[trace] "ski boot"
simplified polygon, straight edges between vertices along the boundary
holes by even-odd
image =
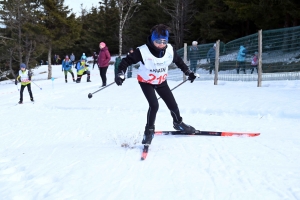
[[[34,102],[34,99],[33,98],[29,99],[32,101],[30,102]]]
[[[150,145],[152,140],[154,136],[154,132],[155,128],[153,124],[153,126],[150,126],[146,125],[144,134],[142,142],[142,144],[149,146]]]
[[[196,129],[193,127],[184,123],[183,121],[179,122],[175,122],[174,120],[173,125],[174,129],[180,131],[182,131],[188,133],[194,133]]]
[[[78,76],[76,82],[76,83],[80,83],[81,81],[81,76]]]
[[[23,104],[23,102],[21,100],[17,103],[19,104]]]
[[[91,82],[89,73],[87,76],[87,82]]]

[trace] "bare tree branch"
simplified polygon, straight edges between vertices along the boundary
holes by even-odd
[[[198,11],[193,8],[193,6],[194,0],[172,0],[174,1],[170,1],[167,5],[161,4],[159,4],[167,14],[171,16],[172,20],[170,25],[169,25],[172,30],[174,34],[175,48],[178,49],[182,47],[183,45],[183,40],[185,33],[185,32],[189,31],[185,28],[189,23],[191,23],[194,16]]]

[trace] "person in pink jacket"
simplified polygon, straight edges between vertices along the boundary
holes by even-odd
[[[108,49],[108,48],[104,42],[100,42],[99,46],[100,50],[98,56],[98,60],[97,60],[100,73],[100,76],[102,80],[102,87],[106,86],[107,78],[106,79],[106,74],[109,64],[111,58],[110,53]]]

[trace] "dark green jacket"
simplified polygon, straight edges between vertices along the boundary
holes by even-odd
[[[116,76],[118,72],[119,65],[122,59],[120,58],[122,57],[116,57],[114,65],[115,69],[114,67],[115,71],[114,69],[115,73]]]

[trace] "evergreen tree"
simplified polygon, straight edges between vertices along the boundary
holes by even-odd
[[[154,26],[158,24],[164,24],[168,25],[171,19],[171,17],[164,12],[157,0],[142,0],[140,7],[139,5],[139,10],[135,15],[128,23],[125,27],[123,36],[124,40],[124,46],[127,51],[130,47],[134,48],[139,46],[145,43],[147,39],[147,38],[150,34],[150,29]],[[169,42],[173,42],[172,40]]]
[[[297,25],[298,21],[300,18],[299,9],[300,11],[300,2],[297,0],[287,0],[283,1],[279,0],[246,0],[242,1],[236,0],[224,0],[225,4],[229,6],[229,8],[233,9],[237,15],[238,18],[242,20],[252,21],[256,25],[257,29],[272,29],[293,26]]]
[[[203,0],[202,3],[203,10],[196,15],[196,23],[201,24],[200,29],[200,34],[203,42],[214,42],[219,39],[221,39],[226,42],[235,38],[239,36],[241,31],[243,30],[241,26],[244,20],[240,20],[235,14],[234,11],[230,9],[226,4],[224,4],[223,0]]]
[[[38,20],[38,9],[40,5],[40,1],[28,0],[12,0],[1,2],[1,6],[0,15],[4,22],[7,36],[13,39],[9,41],[4,43],[5,51],[2,51],[2,59],[10,60],[7,62],[14,77],[15,76],[14,72],[18,71],[20,64],[24,62],[29,68],[36,63],[34,60],[43,50],[42,45],[40,42],[40,37],[38,37],[38,28],[37,24]]]
[[[75,14],[71,13],[67,6],[63,6],[64,0],[44,0],[42,13],[41,20],[41,24],[43,24],[44,28],[42,35],[46,37],[45,43],[46,43],[48,50],[48,79],[52,78],[51,54],[53,49],[58,50],[66,49],[74,44],[74,42],[80,35],[81,26],[75,18]]]

